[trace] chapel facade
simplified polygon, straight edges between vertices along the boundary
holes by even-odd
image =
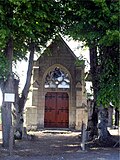
[[[33,70],[33,74],[30,91],[26,105],[25,114],[25,124],[27,129],[56,128],[68,128],[81,129],[82,123],[83,122],[87,123],[87,104],[85,88],[84,75],[84,65],[77,65],[77,58],[73,52],[66,43],[61,37],[57,37],[48,47],[44,52],[34,63]]]

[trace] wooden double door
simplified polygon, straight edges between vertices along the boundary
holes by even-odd
[[[44,127],[51,128],[68,128],[69,126],[69,97],[67,93],[63,92],[48,92],[45,97],[45,108],[44,123]]]

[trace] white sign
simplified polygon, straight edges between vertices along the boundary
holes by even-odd
[[[7,102],[15,102],[15,94],[13,93],[5,93],[4,96],[4,101]]]

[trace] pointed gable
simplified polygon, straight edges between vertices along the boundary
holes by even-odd
[[[67,44],[63,39],[61,36],[57,36],[53,42],[49,45],[48,49],[51,51],[52,51],[53,54],[52,55],[54,54],[55,57],[55,53],[57,56],[71,56],[71,57],[76,59],[77,57],[76,56]]]
[[[77,57],[76,56],[70,48],[66,43],[61,36],[57,36],[52,42],[46,49],[43,53],[34,64],[36,65],[34,66],[39,66],[40,63],[43,63],[44,60],[44,64],[49,63],[48,61],[53,61],[57,63],[63,63],[63,61],[68,61],[66,62],[70,61],[70,62],[72,61],[73,63],[72,64],[76,61]]]

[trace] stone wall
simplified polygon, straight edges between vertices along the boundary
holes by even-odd
[[[37,107],[35,106],[30,107],[26,108],[26,126],[29,131],[29,129],[32,130],[36,130],[37,128]]]

